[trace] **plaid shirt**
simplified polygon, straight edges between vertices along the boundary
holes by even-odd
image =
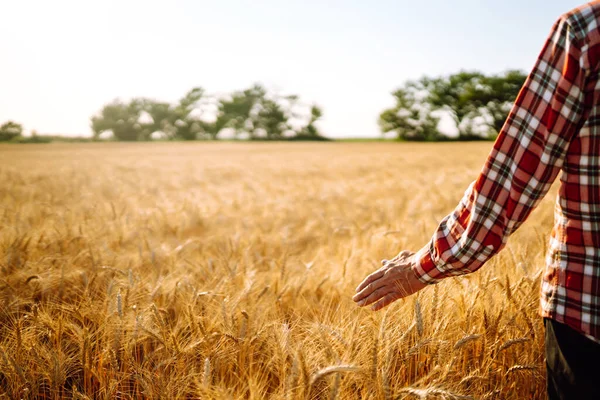
[[[552,231],[541,290],[541,315],[565,324],[600,342],[600,81],[600,1],[595,1],[565,14],[557,21],[511,111],[479,176],[469,187],[457,208],[440,223],[430,242],[418,252],[413,270],[423,283],[434,283],[446,277],[474,272],[504,247],[508,238],[524,222],[548,191],[561,170],[560,187],[555,207],[555,223]]]

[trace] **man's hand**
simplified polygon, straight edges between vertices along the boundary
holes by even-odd
[[[382,260],[383,267],[368,276],[356,289],[356,294],[352,299],[361,307],[375,303],[372,307],[373,312],[379,310],[397,300],[408,296],[422,289],[427,285],[419,281],[417,277],[411,268],[414,262],[414,253],[409,251],[403,251],[391,260]]]

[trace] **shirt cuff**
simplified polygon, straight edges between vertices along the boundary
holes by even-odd
[[[431,243],[429,243],[415,254],[415,261],[412,267],[413,272],[422,283],[429,284],[433,284],[438,282],[448,276],[433,260],[430,249],[431,247]]]

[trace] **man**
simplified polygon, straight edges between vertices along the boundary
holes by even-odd
[[[370,275],[358,286],[354,300],[361,306],[373,305],[372,310],[379,310],[396,300],[414,293],[447,277],[474,272],[504,247],[508,238],[522,224],[548,191],[561,170],[560,189],[555,208],[555,223],[551,238],[541,290],[541,312],[546,329],[545,343],[549,398],[554,399],[600,399],[600,372],[598,365],[600,358],[600,83],[600,1],[594,1],[563,15],[556,23],[504,126],[501,131],[479,176],[470,186],[455,211],[442,220],[430,242],[415,254],[405,251],[391,260],[383,260],[383,267]]]

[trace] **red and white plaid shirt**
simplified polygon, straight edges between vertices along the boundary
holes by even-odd
[[[600,1],[594,1],[563,15],[556,23],[505,124],[500,133],[480,174],[467,190],[460,203],[452,213],[443,219],[428,245],[419,251],[413,270],[422,282],[433,283],[443,278],[474,272],[504,247],[509,236],[518,229],[545,195],[560,172],[560,189],[555,208],[555,217],[541,290],[541,315],[565,324],[600,342],[600,81]]]

